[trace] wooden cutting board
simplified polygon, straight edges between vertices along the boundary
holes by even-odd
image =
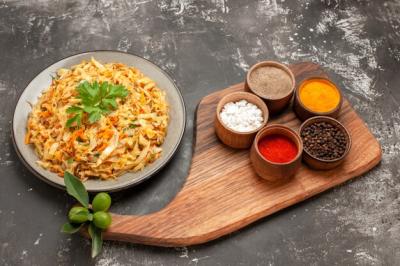
[[[381,159],[381,146],[368,129],[362,120],[345,100],[338,120],[344,124],[350,132],[353,142],[351,150],[346,161],[342,165],[335,169],[327,171],[314,171],[303,165],[294,178],[289,182],[280,184],[267,182],[256,175],[250,163],[248,150],[236,150],[223,145],[217,138],[214,131],[214,118],[216,105],[221,97],[229,93],[243,90],[243,84],[238,84],[204,97],[198,105],[194,152],[190,172],[182,189],[171,203],[163,209],[155,213],[140,216],[130,215],[113,215],[112,225],[104,235],[105,239],[124,241],[160,246],[185,246],[203,243],[217,238],[239,229],[255,221],[338,185],[350,179],[365,173],[378,164]],[[309,62],[290,65],[298,82],[308,76],[326,76],[321,67]],[[297,130],[300,122],[289,107],[286,113],[270,119],[269,124],[276,123],[284,124]]]

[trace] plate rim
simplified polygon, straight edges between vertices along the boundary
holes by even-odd
[[[110,192],[115,192],[124,190],[135,186],[149,179],[165,167],[169,163],[176,153],[182,142],[183,137],[186,130],[187,121],[187,109],[181,90],[172,78],[170,74],[155,63],[145,58],[134,53],[116,50],[99,49],[101,50],[91,50],[73,54],[60,58],[46,66],[33,76],[24,87],[24,88],[19,94],[13,110],[11,125],[11,137],[14,148],[20,160],[27,169],[37,177],[51,186],[66,190],[66,186],[54,182],[42,175],[33,168],[25,159],[17,145],[14,128],[14,124],[17,107],[23,94],[27,88],[33,81],[34,79],[51,66],[63,60],[76,56],[100,52],[111,53],[118,53],[130,56],[135,56],[146,61],[156,67],[162,74],[166,76],[171,83],[172,83],[176,90],[183,108],[183,119],[182,129],[180,132],[177,143],[173,146],[172,151],[165,159],[158,168],[154,169],[136,181],[124,185],[116,186],[106,189],[89,189],[85,187],[89,193],[105,191]]]

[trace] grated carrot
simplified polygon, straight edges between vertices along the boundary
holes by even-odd
[[[30,134],[31,134],[29,130],[28,130],[27,134],[25,136],[25,141],[24,139],[25,143],[25,144],[29,144],[30,142]]]
[[[107,142],[103,142],[100,146],[99,144],[95,149],[95,151],[103,151],[109,144]]]
[[[47,118],[51,116],[53,114],[49,111],[44,111],[40,113],[40,116],[44,118]]]

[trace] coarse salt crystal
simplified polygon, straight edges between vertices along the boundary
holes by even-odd
[[[262,125],[263,119],[263,115],[261,110],[255,105],[244,100],[241,100],[237,102],[230,102],[224,105],[220,114],[220,117],[223,123],[229,128],[236,131],[241,132],[247,132],[252,131],[258,128]]]

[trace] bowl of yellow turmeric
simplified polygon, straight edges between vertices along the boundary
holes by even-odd
[[[302,81],[296,89],[293,107],[296,114],[302,121],[315,116],[328,116],[334,118],[338,117],[342,103],[342,94],[338,86],[328,79],[323,77],[311,77]]]

